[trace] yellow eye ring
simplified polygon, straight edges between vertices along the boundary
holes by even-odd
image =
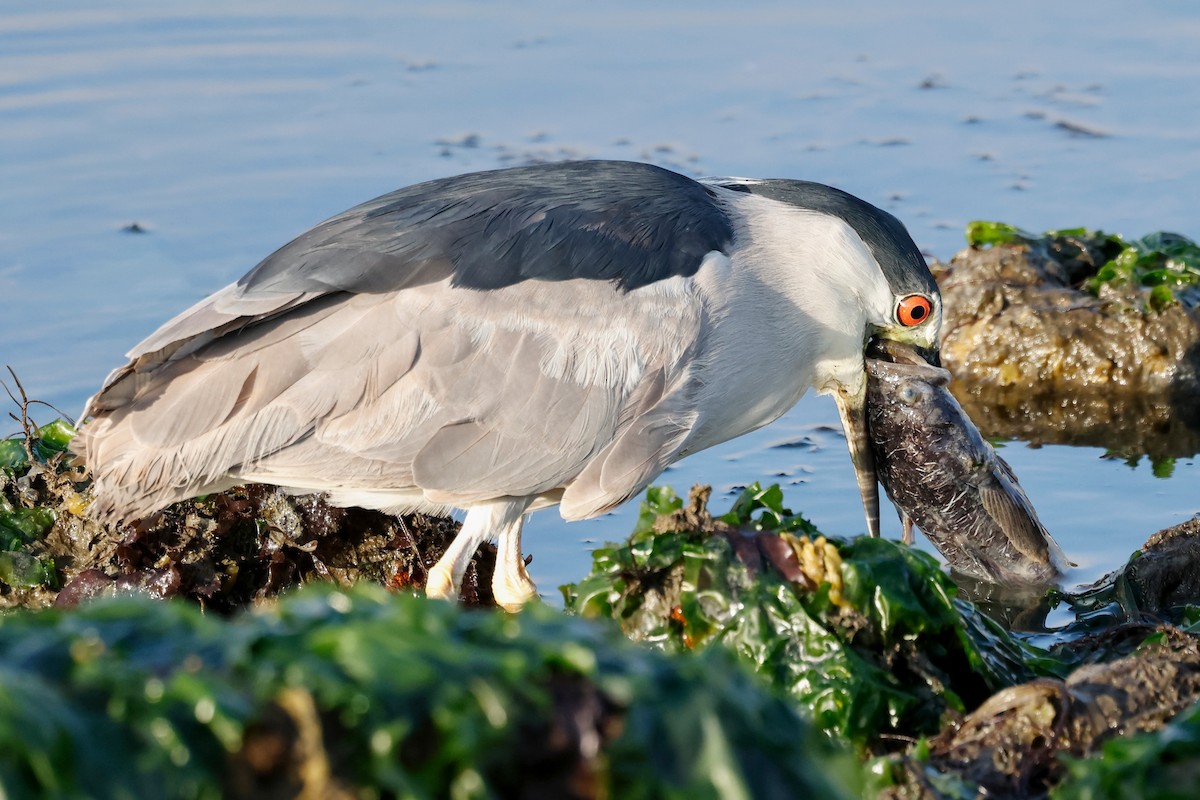
[[[897,305],[896,316],[900,324],[906,327],[911,327],[921,324],[932,314],[932,304],[929,298],[921,294],[911,294],[901,299]]]

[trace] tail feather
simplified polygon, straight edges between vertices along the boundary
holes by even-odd
[[[143,516],[181,499],[230,487],[238,470],[312,435],[319,422],[359,405],[368,389],[393,383],[410,368],[416,356],[415,343],[405,358],[371,359],[360,352],[372,338],[361,334],[395,315],[382,296],[357,296],[348,302],[315,302],[305,309],[234,332],[195,348],[186,343],[164,362],[131,362],[88,405],[95,418],[83,424],[73,446],[78,457],[92,470],[96,500],[91,512],[97,517],[124,520]],[[380,364],[398,373],[380,377]]]

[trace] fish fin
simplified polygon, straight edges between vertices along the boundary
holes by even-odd
[[[989,480],[979,487],[981,501],[984,508],[1000,527],[1016,550],[1026,557],[1041,563],[1050,563],[1049,535],[1039,521],[1031,504],[1021,488],[1014,482],[1006,480],[1002,470],[995,480]]]

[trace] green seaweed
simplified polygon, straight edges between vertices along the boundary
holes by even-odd
[[[773,484],[763,489],[759,483],[755,482],[743,490],[735,501],[729,512],[719,517],[722,521],[730,525],[750,530],[798,533],[812,535],[819,535],[817,527],[800,514],[794,513],[783,505],[784,495],[779,485]]]
[[[56,456],[66,452],[75,433],[75,428],[65,420],[59,419],[40,426],[26,418],[27,434],[0,440],[0,468],[11,474],[22,474],[30,468],[30,453],[39,463],[46,463]]]
[[[11,474],[23,473],[27,471],[30,465],[29,457],[22,440],[14,438],[0,440],[0,469]]]
[[[0,582],[12,587],[27,588],[41,586],[55,586],[58,580],[56,568],[52,560],[37,557],[21,551],[0,551]]]
[[[858,768],[851,759],[719,650],[675,659],[628,643],[612,626],[561,615],[547,607],[531,607],[520,615],[472,611],[363,585],[347,590],[314,584],[284,597],[272,609],[221,620],[185,603],[116,597],[67,612],[26,612],[0,617],[0,794],[6,796],[211,798],[255,795],[238,781],[247,768],[240,749],[273,713],[298,697],[314,709],[308,723],[321,728],[318,743],[336,781],[356,796],[492,798],[540,783],[544,796],[566,796],[569,781],[586,778],[599,797],[849,797],[857,792]]]
[[[65,452],[76,432],[74,426],[61,418],[37,427],[37,438],[40,445],[52,452]]]
[[[1102,256],[1092,275],[1082,282],[1082,287],[1097,296],[1102,287],[1138,286],[1147,289],[1146,305],[1149,310],[1161,311],[1179,302],[1177,293],[1200,285],[1200,245],[1181,235],[1163,231],[1153,232],[1131,242],[1120,235],[1084,228],[1049,230],[1041,234],[1034,234],[1004,223],[988,221],[974,221],[967,224],[966,238],[970,246],[981,247],[1009,244],[1021,244],[1043,248],[1052,253],[1088,251]]]
[[[41,539],[50,531],[55,521],[53,512],[43,507],[25,508],[16,508],[0,494],[0,550],[12,550]]]
[[[1028,240],[1029,235],[1012,225],[995,221],[976,220],[968,223],[965,230],[965,235],[969,245],[973,247],[981,247],[1014,243]]]
[[[1166,232],[1156,232],[1129,243],[1124,243],[1120,253],[1114,258],[1100,267],[1096,275],[1084,285],[1095,293],[1103,284],[1118,285],[1132,284],[1147,287],[1162,287],[1157,295],[1151,292],[1151,302],[1161,302],[1172,297],[1162,291],[1190,287],[1200,282],[1200,246],[1183,236]]]
[[[7,490],[0,493],[0,584],[24,588],[40,586],[55,587],[60,581],[54,560],[29,553],[29,546],[39,543],[52,529],[56,520],[54,510],[40,505],[25,506],[12,502],[22,493],[7,491],[18,477],[28,481],[35,468],[57,470],[74,432],[74,428],[61,419],[40,427],[27,420],[28,438],[11,438],[0,441],[0,488]]]
[[[816,536],[816,528],[783,506],[781,490],[754,485],[745,490],[719,522],[742,525],[742,531],[728,536],[701,529],[654,533],[655,511],[681,509],[679,499],[655,488],[647,496],[638,528],[625,544],[605,546],[594,552],[592,574],[563,590],[568,610],[586,617],[615,618],[631,638],[654,643],[672,652],[717,647],[735,652],[775,687],[796,699],[823,729],[868,750],[887,746],[885,738],[934,733],[946,712],[960,712],[995,690],[1040,674],[1025,663],[1029,649],[955,596],[955,587],[930,555],[893,541],[864,537],[846,541],[830,539],[840,555],[841,598],[827,580],[812,588],[790,582],[774,569],[754,573],[736,556],[733,538],[753,529],[758,536],[789,529]]]

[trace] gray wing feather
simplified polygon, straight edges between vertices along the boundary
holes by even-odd
[[[727,249],[733,234],[733,226],[706,186],[653,165],[614,161],[584,161],[539,165],[456,176],[407,187],[355,207],[320,224],[273,253],[240,279],[164,324],[127,354],[132,363],[114,371],[85,407],[83,417],[124,405],[144,390],[154,367],[194,352],[230,333],[287,314],[325,295],[342,293],[386,293],[448,280],[458,287],[493,290],[530,280],[555,281],[582,279],[608,281],[627,291],[676,276],[694,275],[708,252]]]
[[[384,467],[377,475],[357,474],[354,485],[402,490],[396,479],[403,477],[434,503],[453,505],[502,496],[541,495],[588,479],[585,467],[599,457],[606,461],[596,506],[614,506],[662,470],[687,430],[681,426],[638,425],[662,397],[666,371],[678,371],[682,351],[690,348],[699,329],[697,311],[681,314],[670,298],[644,302],[625,294],[623,307],[593,297],[593,304],[562,316],[570,295],[543,288],[535,298],[522,287],[511,287],[512,298],[488,303],[475,293],[461,295],[453,314],[436,305],[410,322],[421,329],[419,355],[409,372],[389,389],[392,397],[372,397],[340,416],[319,423],[312,441],[263,460],[263,466],[281,480],[283,467],[320,472],[327,457],[338,459],[349,451],[364,459],[360,466]],[[628,388],[601,371],[584,380],[577,372],[548,370],[553,350],[566,346],[580,358],[604,346],[602,338],[587,343],[587,332],[606,326],[642,326],[664,316],[671,305],[676,315],[679,349],[671,353],[650,348],[637,353],[637,362],[664,363]],[[636,442],[638,469],[617,468],[633,451]],[[621,297],[611,289],[592,288],[612,301]],[[481,327],[473,332],[451,317],[469,320]],[[632,336],[631,341],[654,343],[655,336]],[[605,317],[605,309],[622,311],[616,321]],[[614,436],[625,444],[604,451]],[[547,335],[546,329],[560,328],[558,339]],[[302,451],[308,464],[296,462]]]
[[[668,462],[689,420],[664,400],[664,386],[676,384],[700,329],[700,307],[662,290],[623,293],[608,283],[522,284],[486,294],[442,284],[377,295],[333,295],[217,339],[151,369],[134,397],[82,428],[78,450],[87,462],[100,465],[97,477],[98,512],[137,516],[181,498],[251,479],[300,488],[376,490],[451,506],[506,495],[551,496],[584,474],[590,510],[611,506],[638,490]]]
[[[198,337],[204,338],[195,345],[202,345],[248,323],[266,320],[299,306],[321,295],[317,293],[267,291],[248,296],[236,283],[227,286],[168,321],[125,355],[130,358],[137,358],[159,352],[175,344],[191,341]]]
[[[101,390],[87,401],[82,418],[123,406],[141,394],[148,384],[158,380],[154,372],[164,365],[185,358],[196,351],[246,327],[272,319],[304,305],[318,296],[310,293],[269,293],[245,299],[236,284],[231,284],[168,322],[126,354],[132,361],[109,374]],[[233,336],[232,341],[246,342],[243,338]]]
[[[588,387],[564,381],[541,379],[544,389],[535,391],[527,398],[508,396],[501,399],[494,412],[482,418],[441,427],[428,439],[412,461],[416,485],[441,497],[488,498],[500,495],[539,495],[570,482],[613,432],[621,398],[603,387]],[[547,406],[540,406],[535,399],[540,396],[551,400]]]
[[[317,421],[358,405],[369,387],[392,381],[412,364],[415,348],[396,347],[388,358],[362,359],[362,337],[353,335],[355,326],[370,329],[379,322],[381,298],[364,296],[345,303],[313,306],[301,313],[261,324],[242,334],[244,347],[235,346],[227,336],[186,356],[171,360],[142,375],[142,389],[124,405],[115,406],[81,429],[75,449],[94,469],[99,514],[142,515],[171,501],[229,485],[231,475],[239,467],[278,452],[310,435]],[[323,344],[316,350],[306,336]],[[357,320],[347,330],[346,317]]]
[[[666,402],[641,415],[595,458],[587,466],[579,476],[567,486],[561,501],[561,515],[568,520],[586,519],[611,510],[645,488],[675,457],[691,430],[696,416],[671,402]]]

